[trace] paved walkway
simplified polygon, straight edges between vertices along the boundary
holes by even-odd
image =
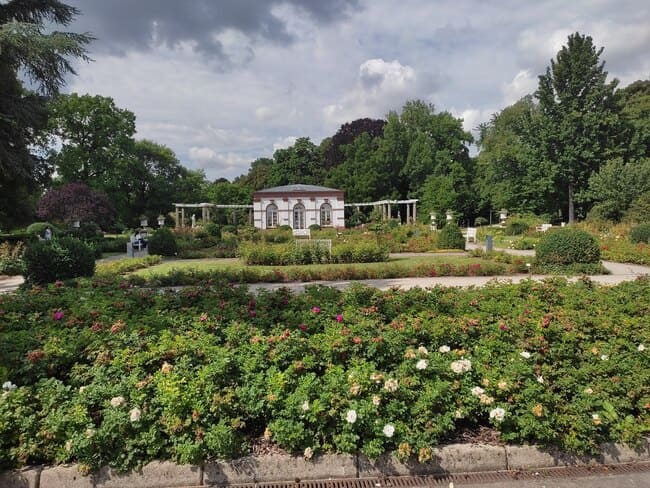
[[[522,274],[521,275],[499,276],[463,276],[399,278],[338,281],[324,281],[277,283],[254,283],[249,285],[250,289],[255,290],[263,289],[272,290],[283,288],[288,288],[295,292],[304,291],[305,287],[315,285],[323,285],[341,289],[348,287],[353,283],[358,282],[383,290],[387,290],[393,288],[408,289],[416,287],[427,288],[438,286],[457,287],[477,287],[496,282],[511,283],[517,283],[528,279],[541,280],[548,278],[548,275]],[[589,278],[596,283],[606,285],[615,285],[625,281],[630,281],[645,275],[650,275],[650,266],[603,261],[604,267],[610,271],[610,275],[593,275]],[[23,278],[19,276],[8,277],[0,275],[0,294],[13,291],[23,282]],[[503,251],[513,254],[525,256],[534,256],[534,251],[527,251],[503,249]],[[431,256],[431,253],[403,253],[395,256]],[[468,248],[473,249],[481,246],[469,244]],[[110,260],[119,259],[119,256],[112,256]],[[465,253],[455,253],[461,255]]]

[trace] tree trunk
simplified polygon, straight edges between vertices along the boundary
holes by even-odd
[[[575,220],[574,197],[573,199],[574,195],[573,185],[569,182],[568,191],[568,217],[569,221],[568,222],[569,224],[573,224]]]

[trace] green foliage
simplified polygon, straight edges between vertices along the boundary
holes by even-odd
[[[529,228],[529,224],[526,220],[510,219],[506,222],[505,235],[514,236],[523,234],[527,232]]]
[[[487,218],[479,216],[475,218],[474,225],[478,227],[484,226],[488,224],[489,222]]]
[[[99,242],[99,246],[102,252],[105,253],[126,252],[127,243],[129,242],[129,237],[105,237]]]
[[[620,136],[625,133],[621,114],[622,108],[620,94],[615,91],[618,81],[607,82],[607,73],[600,58],[603,48],[597,49],[594,45],[591,37],[576,33],[569,36],[567,45],[563,46],[540,79],[536,96],[539,101],[540,114],[539,147],[542,160],[556,164],[558,172],[558,183],[566,192],[569,222],[573,223],[575,219],[574,196],[586,188],[589,176],[608,160],[623,154],[626,141]],[[600,144],[607,139],[610,144]]]
[[[95,253],[93,248],[79,239],[68,237],[64,237],[45,241],[37,241],[28,246],[24,254],[25,270],[25,278],[28,283],[39,284],[51,283],[57,280],[64,280],[77,277],[92,276],[95,269]]]
[[[642,223],[650,223],[650,190],[640,196],[632,202],[628,210],[625,212],[624,219],[629,222]]]
[[[584,279],[572,284],[563,279],[495,285],[478,289],[444,288],[382,291],[357,285],[343,291],[317,286],[295,296],[284,289],[256,294],[219,282],[174,292],[158,292],[104,279],[74,288],[56,284],[3,297],[4,322],[0,334],[0,383],[6,383],[0,403],[0,466],[7,469],[27,464],[77,462],[93,470],[107,465],[118,470],[131,469],[155,459],[200,463],[212,457],[234,458],[249,453],[260,437],[292,453],[363,452],[370,455],[424,453],[461,434],[469,426],[496,430],[504,441],[556,447],[580,454],[599,452],[602,442],[639,443],[649,432],[647,407],[650,397],[650,356],[647,352],[647,310],[650,305],[650,279],[644,278],[613,287],[599,286]]]
[[[59,229],[48,222],[34,222],[28,226],[25,230],[26,233],[34,235],[34,234],[39,236],[44,237],[45,230],[49,227],[54,236],[59,233]]]
[[[218,238],[216,239],[221,239],[221,227],[217,224],[213,222],[208,222],[205,226],[205,230],[208,235],[214,237]]]
[[[437,240],[437,245],[439,249],[465,249],[465,239],[460,228],[457,224],[450,222],[445,225],[438,233]]]
[[[101,277],[123,274],[156,265],[162,262],[162,257],[158,255],[149,255],[139,258],[129,258],[112,261],[109,261],[97,264],[95,274]]]
[[[600,259],[600,248],[595,238],[590,234],[580,229],[568,227],[561,229],[548,231],[539,241],[536,250],[536,256],[537,262],[540,266],[559,267],[576,264],[592,264],[599,263]]]
[[[154,232],[148,239],[148,245],[149,253],[151,254],[163,256],[173,256],[177,255],[179,248],[175,237],[171,230],[166,227],[163,227]]]
[[[55,0],[37,2],[3,2],[0,13],[0,111],[0,228],[12,228],[29,222],[33,217],[33,207],[42,187],[49,183],[51,169],[47,163],[34,149],[34,135],[44,128],[47,122],[46,97],[40,95],[55,95],[70,73],[74,74],[73,58],[87,60],[85,45],[92,39],[89,35],[61,32],[61,27],[70,24],[79,11],[75,8]],[[27,78],[30,82],[29,86],[41,93],[37,94],[22,84]]]
[[[633,243],[650,243],[650,223],[645,223],[647,224],[643,224],[633,227],[630,231],[630,241]]]
[[[0,275],[22,275],[25,271],[25,264],[23,259],[23,255],[25,247],[23,243],[21,242],[14,244],[7,242],[2,242],[0,245]]]
[[[590,175],[588,188],[580,197],[584,200],[593,202],[600,217],[609,220],[620,221],[626,211],[634,201],[644,194],[650,193],[650,158],[625,162],[620,158],[606,162],[599,171]]]

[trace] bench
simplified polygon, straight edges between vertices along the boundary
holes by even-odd
[[[466,242],[470,242],[471,239],[475,244],[477,241],[477,228],[468,227],[466,230],[465,234]]]
[[[552,228],[552,224],[542,224],[536,226],[536,231],[539,232],[545,232],[551,228]]]

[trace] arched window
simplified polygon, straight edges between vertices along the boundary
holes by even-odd
[[[293,211],[293,229],[306,229],[305,222],[305,209],[304,205],[300,204],[295,204]]]
[[[266,213],[266,228],[273,228],[278,226],[278,208],[275,204],[271,204],[267,206]]]
[[[332,226],[332,206],[328,203],[323,203],[320,208],[320,226]]]

